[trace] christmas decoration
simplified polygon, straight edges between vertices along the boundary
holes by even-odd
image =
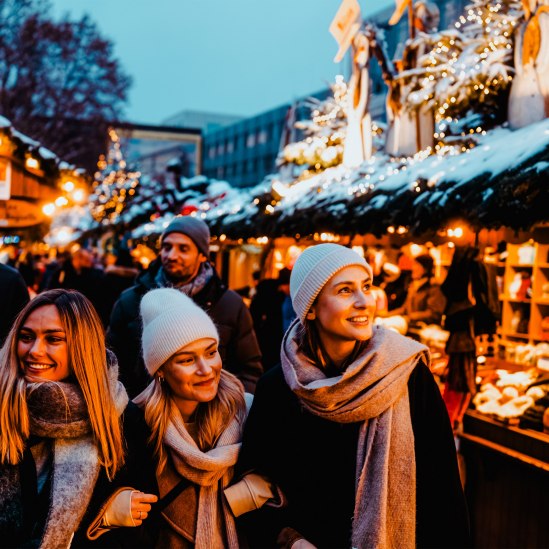
[[[135,194],[139,184],[140,172],[128,170],[122,153],[120,140],[115,130],[110,127],[109,131],[110,145],[106,158],[101,155],[98,165],[98,170],[95,175],[95,181],[93,187],[93,193],[90,197],[90,208],[93,218],[98,222],[107,226],[117,222],[126,205],[126,200]]]

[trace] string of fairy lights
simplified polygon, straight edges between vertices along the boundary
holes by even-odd
[[[321,193],[329,189],[331,184],[341,185],[342,181],[348,185],[347,195],[357,197],[372,192],[379,184],[433,155],[441,157],[466,153],[477,145],[476,135],[487,135],[482,123],[460,129],[457,135],[454,127],[467,113],[500,108],[497,99],[512,82],[513,62],[513,37],[524,13],[520,1],[510,0],[494,3],[489,0],[474,0],[456,22],[453,30],[422,35],[414,41],[424,40],[427,53],[418,59],[418,67],[396,76],[408,86],[409,92],[406,108],[414,110],[423,107],[432,108],[435,125],[435,144],[407,157],[376,159],[375,155],[358,170],[336,171],[342,161],[344,137],[339,125],[334,130],[335,122],[345,115],[347,86],[340,76],[333,87],[334,97],[330,102],[321,103],[320,107],[312,111],[310,128],[322,135],[309,135],[303,141],[288,145],[284,151],[285,161],[310,165],[301,175],[289,184],[273,181],[273,201],[263,206],[265,214],[272,214],[280,201],[294,194],[309,192]],[[410,183],[410,189],[419,194],[435,187],[438,177],[434,177],[425,182],[416,180]],[[342,153],[324,162],[321,155],[336,143]],[[371,129],[374,136],[383,131],[375,124]],[[408,229],[389,227],[398,234],[403,234]],[[311,186],[303,181],[312,177],[315,182]],[[323,177],[322,171],[333,167]]]

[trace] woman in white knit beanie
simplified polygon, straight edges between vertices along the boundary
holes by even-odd
[[[151,439],[157,459],[157,476],[162,508],[160,517],[158,547],[167,547],[207,549],[239,547],[233,512],[221,491],[228,487],[240,449],[243,426],[247,412],[245,394],[241,383],[235,376],[223,369],[220,355],[218,351],[219,335],[211,318],[186,295],[175,289],[155,289],[145,294],[140,305],[143,324],[142,347],[144,362],[154,381],[134,400],[145,411],[145,418],[152,431]]]
[[[268,476],[287,496],[288,507],[278,512],[258,511],[247,525],[250,546],[315,547],[397,548],[465,546],[469,543],[468,522],[458,470],[451,426],[440,393],[428,367],[429,359],[427,348],[417,342],[374,324],[375,300],[371,292],[372,270],[363,258],[350,249],[336,244],[321,244],[305,250],[295,263],[290,280],[290,293],[297,317],[284,336],[281,352],[281,366],[271,370],[260,379],[244,433],[243,446],[237,470],[244,472],[254,470]]]

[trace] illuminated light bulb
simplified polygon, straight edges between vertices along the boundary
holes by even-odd
[[[35,158],[31,156],[29,156],[26,160],[25,164],[27,168],[32,169],[39,169],[39,161]]]
[[[58,197],[55,201],[55,205],[58,207],[62,207],[67,205],[68,204],[68,200],[64,197]]]
[[[72,198],[74,202],[79,203],[81,203],[85,201],[86,195],[85,191],[82,189],[76,189],[72,194]],[[131,195],[131,191],[130,189],[130,193]]]
[[[67,181],[63,184],[62,189],[67,192],[71,192],[74,190],[75,186],[74,182],[70,181]]]
[[[45,215],[50,216],[52,216],[54,213],[56,208],[54,203],[48,203],[42,207],[42,211]]]

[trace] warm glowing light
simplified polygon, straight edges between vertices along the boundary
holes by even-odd
[[[51,203],[45,204],[42,208],[43,213],[48,216],[52,216],[54,213],[56,209],[55,204]]]
[[[26,167],[30,169],[39,169],[40,165],[38,160],[32,156],[28,156],[25,162]]]
[[[75,185],[74,182],[70,181],[66,181],[62,186],[62,189],[67,192],[71,192],[75,189]]]
[[[68,199],[62,196],[60,197],[58,197],[55,201],[55,205],[58,207],[62,207],[67,205],[68,203]]]
[[[86,194],[84,190],[82,189],[76,189],[72,194],[72,198],[74,202],[78,203],[82,203],[84,202],[86,198]]]

